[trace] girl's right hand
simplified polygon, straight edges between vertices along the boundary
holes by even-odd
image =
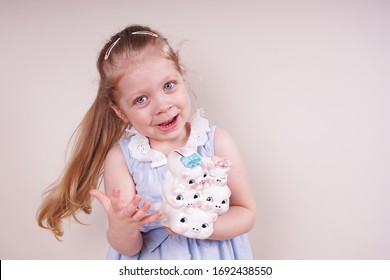
[[[151,214],[147,214],[150,209],[151,205],[149,201],[144,202],[140,208],[137,208],[141,200],[141,195],[136,194],[130,202],[126,204],[120,199],[120,190],[117,188],[113,189],[111,198],[101,192],[97,190],[91,190],[90,193],[92,196],[96,198],[103,207],[108,216],[110,226],[112,230],[117,230],[125,233],[132,234],[139,230],[143,225],[152,223],[158,220],[162,216],[162,211],[158,210]]]

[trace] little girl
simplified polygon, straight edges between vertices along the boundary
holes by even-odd
[[[51,230],[57,239],[63,235],[62,219],[72,217],[78,222],[76,215],[80,210],[91,214],[91,198],[95,196],[108,214],[109,225],[107,236],[110,247],[107,255],[107,259],[252,259],[252,254],[246,233],[253,227],[255,219],[255,205],[253,193],[239,152],[234,142],[227,132],[209,124],[198,109],[190,119],[191,109],[190,98],[183,80],[183,70],[178,57],[161,34],[145,26],[129,26],[111,38],[101,51],[97,63],[100,76],[100,81],[97,97],[79,127],[74,149],[68,164],[62,176],[47,192],[38,214],[38,222],[40,226]],[[230,160],[233,165],[229,171],[228,182],[231,192],[229,211],[218,218],[214,225],[214,231],[208,240],[192,239],[176,234],[168,228],[163,227],[157,222],[162,214],[161,210],[154,211],[153,205],[162,201],[162,182],[167,171],[166,158],[167,154],[176,148],[183,146],[193,148],[202,156],[209,157],[216,155]],[[103,171],[105,194],[96,189]]]

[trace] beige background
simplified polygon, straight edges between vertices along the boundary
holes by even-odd
[[[241,148],[255,192],[258,209],[256,226],[249,235],[256,259],[390,259],[390,134],[389,129],[390,109],[390,2],[385,0],[329,1],[198,1],[167,0],[163,1],[1,1],[0,13],[0,73],[2,101],[0,107],[1,150],[0,259],[104,259],[107,245],[105,238],[107,223],[103,210],[96,204],[92,215],[81,219],[89,226],[82,226],[72,222],[65,224],[66,234],[62,243],[56,241],[49,232],[36,227],[35,216],[44,188],[57,178],[65,164],[66,147],[69,138],[94,98],[97,87],[96,56],[107,38],[127,25],[135,23],[147,24],[163,32],[175,48],[183,39],[182,54],[193,89],[198,94],[197,105],[204,108],[211,122],[230,131]]]

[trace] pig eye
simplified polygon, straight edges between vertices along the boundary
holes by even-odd
[[[203,176],[205,179],[208,175],[208,173],[206,171]]]
[[[222,204],[227,204],[227,199],[226,199],[222,201]]]
[[[206,223],[204,223],[203,225],[202,223],[202,228],[204,228],[204,229],[209,227],[210,226]]]
[[[196,199],[200,198],[200,196],[197,192],[194,196],[194,199]]]
[[[181,201],[179,200],[184,200],[184,197],[181,195],[177,195],[176,198],[176,200]]]
[[[211,202],[213,202],[213,198],[212,197],[208,197],[207,196],[206,201]]]
[[[187,219],[183,217],[183,218],[180,219],[181,224],[182,223],[186,223],[187,221]]]
[[[195,184],[196,181],[193,179],[192,179],[188,182],[190,185]]]

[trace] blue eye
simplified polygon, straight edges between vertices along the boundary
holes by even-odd
[[[175,85],[174,82],[169,82],[164,85],[164,89],[165,91],[173,89],[174,85]]]
[[[145,96],[141,96],[139,97],[138,97],[134,100],[134,104],[142,104],[146,102],[147,101],[147,97]]]

